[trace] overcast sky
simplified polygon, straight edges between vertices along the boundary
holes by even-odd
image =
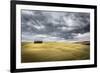
[[[61,12],[57,11],[59,12],[49,11],[44,11],[28,10],[21,10],[21,28],[22,32],[21,37],[22,37],[22,41],[32,41],[36,40],[51,41],[65,41],[63,40],[72,41],[89,41],[90,39],[90,15],[89,13],[85,13],[71,12]]]

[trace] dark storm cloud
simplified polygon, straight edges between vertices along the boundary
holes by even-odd
[[[21,26],[22,30],[22,40],[29,40],[27,41],[39,39],[46,40],[66,40],[73,39],[73,40],[78,37],[79,37],[80,39],[79,34],[83,35],[85,34],[85,36],[90,34],[88,32],[90,32],[90,14],[88,13],[84,13],[68,12],[59,12],[43,11],[37,11],[33,10],[35,11],[29,10],[21,10],[21,24],[22,28]],[[84,33],[88,33],[89,34],[86,34]],[[89,37],[88,35],[87,37]]]

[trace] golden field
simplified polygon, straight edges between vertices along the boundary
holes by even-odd
[[[23,63],[34,62],[38,62],[53,61],[61,61],[76,60],[85,60],[90,58],[90,45],[88,45],[80,43],[64,42],[45,42],[41,43],[27,42],[22,42],[21,49],[21,62]]]

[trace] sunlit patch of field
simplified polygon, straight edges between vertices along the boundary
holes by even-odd
[[[86,45],[81,43],[77,43],[63,42],[45,42],[41,43],[27,42],[22,42],[21,53],[21,61],[22,63],[33,62],[38,62],[53,61],[61,61],[76,60],[85,60],[90,58],[90,45]]]

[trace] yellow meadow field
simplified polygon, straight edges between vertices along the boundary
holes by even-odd
[[[21,61],[22,63],[35,62],[39,62],[54,61],[62,61],[77,60],[85,60],[90,58],[90,45],[88,45],[81,43],[64,42],[45,42],[41,43],[27,42],[22,42],[21,49]]]

